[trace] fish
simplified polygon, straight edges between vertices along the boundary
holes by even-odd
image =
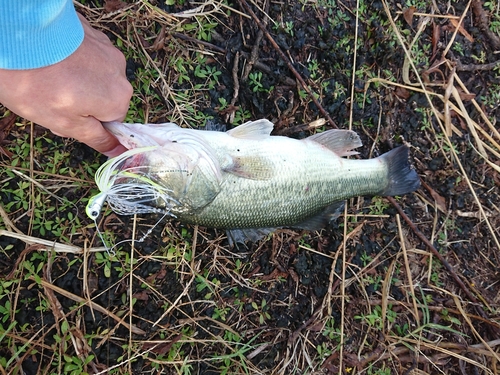
[[[96,174],[96,182],[101,192],[89,200],[86,211],[89,218],[96,219],[105,201],[119,214],[150,213],[165,213],[184,223],[241,232],[248,238],[256,237],[280,227],[314,230],[322,229],[338,216],[346,199],[359,196],[399,196],[413,192],[421,186],[419,176],[409,162],[409,147],[403,145],[375,158],[361,160],[344,157],[357,154],[354,150],[363,145],[355,131],[330,129],[299,140],[282,136],[272,136],[273,124],[265,118],[240,125],[226,132],[182,128],[173,123],[155,124],[128,124],[116,122],[103,123],[104,127],[116,137],[129,150],[103,164]]]

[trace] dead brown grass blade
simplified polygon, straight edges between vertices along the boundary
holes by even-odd
[[[28,244],[34,244],[43,245],[38,250],[50,251],[54,251],[60,253],[64,253],[83,254],[85,249],[72,245],[64,244],[35,237],[0,229],[0,236],[4,236],[18,239]],[[91,252],[98,252],[107,251],[106,247],[96,247],[85,250]]]

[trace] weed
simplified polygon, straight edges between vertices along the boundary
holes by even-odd
[[[198,58],[198,62],[194,70],[194,76],[205,81],[201,84],[194,85],[194,89],[197,90],[204,89],[202,88],[214,89],[222,72],[218,70],[216,66],[211,66],[206,64],[206,58],[199,54]]]
[[[219,288],[221,283],[218,279],[214,277],[211,281],[208,278],[209,271],[207,270],[206,269],[203,275],[196,275],[196,283],[197,281],[196,290],[197,292],[201,292],[207,289],[208,290],[206,294],[204,296],[205,299],[211,299],[216,293]]]
[[[108,278],[111,276],[111,259],[109,259],[113,256],[111,255],[106,252],[99,252],[95,254],[95,260],[96,264],[101,265],[104,267],[104,276]]]
[[[368,375],[392,375],[392,370],[384,365],[382,365],[382,368],[376,369],[374,369],[372,365],[369,365],[367,372]]]
[[[312,60],[308,62],[307,66],[310,76],[311,79],[316,80],[314,79],[320,78],[320,74],[318,61],[316,59],[312,59]]]
[[[336,327],[335,326],[335,322],[334,318],[329,318],[325,323],[325,325],[322,331],[322,335],[329,338],[330,340],[334,340],[335,342],[340,343],[340,329]]]
[[[247,363],[247,359],[245,355],[248,351],[253,350],[258,346],[256,345],[251,345],[253,341],[257,339],[258,335],[253,336],[247,343],[241,343],[241,337],[237,334],[231,334],[233,333],[223,336],[227,339],[225,347],[231,352],[223,355],[215,354],[212,360],[223,363],[219,367],[220,375],[237,374],[249,374]]]
[[[371,327],[373,327],[378,330],[384,330],[384,325],[383,327],[384,322],[382,314],[382,307],[379,305],[377,305],[370,314],[365,315],[361,315],[355,316],[355,319],[362,321],[369,325]],[[392,310],[392,305],[389,305],[387,309],[385,317],[388,323],[394,323],[397,316],[397,313]]]
[[[294,35],[294,26],[293,21],[286,21],[284,24],[284,31],[293,37]]]
[[[363,266],[364,267],[366,267],[371,261],[372,263],[373,258],[366,253],[366,251],[363,251],[360,258],[362,262]]]
[[[235,113],[233,124],[242,124],[249,120],[252,116],[250,112],[241,108],[238,108]]]
[[[328,344],[326,342],[322,342],[322,343],[317,345],[316,348],[317,351],[320,358],[324,358],[328,357],[332,354],[332,350],[328,348]]]
[[[268,312],[268,307],[267,303],[265,299],[262,299],[260,306],[254,301],[251,304],[252,308],[256,311],[258,312],[259,318],[259,322],[261,325],[264,324],[265,320],[267,320],[271,318],[270,314]]]
[[[64,353],[63,357],[65,362],[63,369],[65,374],[74,375],[87,374],[86,368],[89,363],[94,359],[94,355],[91,354],[87,356],[83,360],[76,356],[70,356]]]
[[[390,204],[382,197],[373,197],[372,200],[372,205],[370,205],[370,214],[373,215],[383,215],[386,209],[387,210],[390,206]]]
[[[263,73],[259,71],[260,72],[254,72],[249,74],[249,85],[252,89],[253,92],[269,92],[273,90],[273,89],[272,85],[270,88],[265,88],[263,83],[262,82],[263,77]]]

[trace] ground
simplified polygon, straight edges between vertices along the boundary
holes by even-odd
[[[0,197],[0,373],[143,374],[499,374],[500,338],[499,234],[500,136],[496,128],[500,114],[499,3],[461,0],[456,2],[332,1],[259,2],[107,1],[78,2],[77,8],[97,28],[104,30],[127,57],[127,74],[135,89],[127,122],[172,121],[186,127],[205,126],[207,121],[232,127],[251,119],[266,118],[276,124],[273,134],[302,138],[330,128],[352,128],[365,143],[359,150],[361,158],[374,157],[404,143],[410,147],[411,160],[423,183],[417,192],[393,199],[381,197],[350,199],[343,216],[319,233],[282,229],[249,247],[230,248],[223,231],[191,226],[153,216],[118,216],[106,208],[96,225],[84,214],[87,201],[97,190],[92,177],[105,158],[83,144],[55,136],[0,107]],[[103,248],[100,234],[115,248],[109,253]]]

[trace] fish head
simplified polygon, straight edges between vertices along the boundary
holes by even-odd
[[[104,128],[114,135],[123,146],[129,149],[151,146],[163,146],[171,137],[170,133],[180,128],[175,124],[171,123],[155,124],[139,124],[135,123],[131,124],[118,122],[104,122],[103,124]]]
[[[194,145],[175,142],[168,142],[163,146],[138,148],[127,152],[115,158],[115,161],[108,161],[109,165],[113,170],[106,173],[107,180],[101,183],[105,190],[108,203],[117,202],[124,206],[132,208],[135,203],[147,204],[151,207],[168,208],[174,213],[198,210],[210,203],[219,192],[222,176],[218,165],[199,148]],[[99,201],[96,195],[96,200],[89,203],[87,214],[92,217],[93,212],[100,212]]]

